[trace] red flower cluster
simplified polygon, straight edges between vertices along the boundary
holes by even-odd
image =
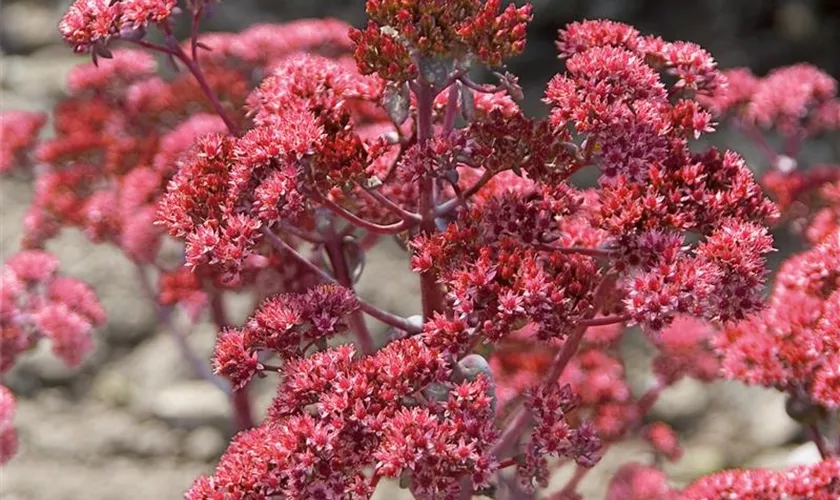
[[[355,45],[355,57],[361,71],[365,74],[376,73],[387,80],[406,81],[415,78],[419,71],[427,83],[440,83],[441,77],[446,78],[445,69],[438,68],[448,58],[467,59],[471,56],[490,66],[500,66],[503,59],[516,55],[524,49],[526,24],[531,20],[531,5],[517,7],[511,4],[499,14],[501,0],[460,0],[445,2],[378,0],[369,0],[365,6],[370,19],[366,30],[353,30],[350,35]]]
[[[264,369],[258,361],[258,352],[264,351],[285,360],[303,355],[311,345],[325,346],[328,339],[347,330],[344,318],[359,307],[356,298],[349,290],[334,285],[323,285],[311,289],[303,294],[282,294],[269,299],[260,306],[242,330],[232,329],[223,332],[216,346],[214,354],[214,367],[216,372],[229,378],[236,388],[242,388],[255,373]]]
[[[837,498],[840,493],[840,460],[833,458],[811,465],[804,465],[781,471],[763,469],[743,470],[730,470],[717,473],[699,479],[682,491],[679,498],[690,500],[697,500],[715,498],[741,498],[748,499],[781,498],[819,500],[829,500]]]
[[[840,232],[836,232],[822,244],[787,261],[780,269],[768,309],[746,321],[725,330],[715,343],[723,359],[723,373],[728,377],[754,384],[774,386],[795,394],[803,392],[816,403],[831,408],[840,407],[840,301]]]
[[[0,173],[6,173],[18,166],[27,164],[26,157],[34,145],[40,130],[46,122],[47,116],[42,113],[19,111],[0,112]]]
[[[171,312],[178,305],[195,321],[206,307],[219,329],[212,367],[233,384],[231,399],[240,429],[212,476],[199,478],[187,494],[189,499],[370,498],[381,478],[395,478],[418,498],[457,498],[546,485],[555,464],[571,463],[577,470],[557,498],[577,498],[576,486],[608,446],[634,433],[646,439],[659,458],[676,460],[682,452],[677,434],[667,423],[644,420],[662,390],[686,375],[708,382],[720,375],[779,388],[791,394],[790,413],[811,424],[840,407],[840,208],[836,167],[796,170],[795,152],[803,137],[838,125],[836,82],[809,66],[788,67],[760,80],[741,70],[724,75],[709,54],[694,44],[643,35],[630,26],[605,20],[574,23],[561,31],[557,45],[567,69],[552,80],[544,97],[552,110],[548,119],[529,119],[516,103],[523,96],[515,75],[495,73],[496,84],[477,83],[468,76],[474,63],[495,66],[523,50],[531,6],[501,8],[501,0],[367,0],[368,26],[359,31],[332,19],[254,26],[236,34],[197,32],[207,4],[189,0],[193,32],[182,44],[171,33],[175,0],[77,0],[61,22],[61,32],[75,50],[113,58],[74,69],[68,80],[69,97],[56,106],[53,137],[35,144],[42,115],[4,114],[0,171],[25,163],[31,150],[42,167],[26,223],[25,247],[40,248],[64,227],[80,227],[93,241],[115,243],[137,266],[146,291],[197,374],[222,386],[191,349]],[[37,249],[11,259],[3,273],[1,370],[40,336],[50,336],[58,355],[75,364],[89,344],[88,331],[105,318],[91,291],[78,281],[55,276],[56,261]],[[608,498],[814,497],[834,494],[835,450],[821,445],[824,463],[783,472],[726,472],[698,481],[682,492],[670,487],[657,467],[633,463],[621,468],[609,486]],[[713,130],[713,116],[726,113],[753,128],[775,126],[788,140],[785,155],[772,154],[774,173],[764,178],[789,220],[796,220],[816,247],[789,260],[777,278],[768,310],[762,311],[766,261],[773,244],[765,225],[779,216],[738,153],[698,149],[692,141]],[[411,268],[419,274],[422,314],[405,319],[365,301],[352,290],[371,247],[385,234],[411,250]],[[641,395],[631,392],[621,348],[627,325],[639,324],[655,350],[650,386]],[[262,423],[256,426],[248,405],[249,382],[279,374],[277,394]],[[229,323],[223,293],[249,293],[257,306],[243,326]],[[163,54],[185,71],[164,80],[149,53],[107,48],[116,40]],[[382,349],[367,329],[364,313],[393,328]],[[0,444],[6,446],[12,403],[0,391]],[[589,167],[599,174],[597,186],[584,190],[573,187],[574,174]],[[172,256],[160,252],[164,229],[184,246]],[[506,484],[500,470],[514,466],[522,485]],[[152,25],[165,34],[160,44],[143,38]],[[351,344],[334,344],[342,333],[352,333],[362,354]]]
[[[59,29],[65,41],[73,46],[76,52],[91,52],[108,58],[110,54],[106,47],[110,40],[122,38],[132,40],[144,37],[146,28],[151,25],[168,23],[177,6],[177,0],[123,0],[112,2],[105,0],[76,0],[71,6],[60,22]]]
[[[376,80],[362,77],[344,65],[318,56],[302,55],[285,59],[248,97],[248,104],[255,126],[239,138],[219,134],[201,137],[168,186],[168,191],[158,207],[158,219],[167,226],[171,235],[187,240],[186,259],[189,266],[217,269],[228,284],[235,284],[240,278],[239,273],[263,264],[253,259],[261,228],[269,228],[278,221],[307,225],[308,209],[331,189],[352,188],[354,182],[364,180],[366,164],[371,161],[368,146],[353,130],[353,116],[363,120],[360,106],[353,107],[347,102],[355,99],[360,102],[374,98],[380,91]]]
[[[531,435],[531,439],[525,451],[524,463],[517,468],[517,473],[526,490],[534,491],[534,482],[544,488],[548,485],[549,473],[547,456],[570,457],[583,467],[593,467],[600,459],[599,451],[601,444],[596,431],[590,423],[585,422],[573,429],[567,421],[566,414],[571,413],[580,403],[579,397],[574,393],[569,385],[560,386],[554,385],[549,387],[543,386],[526,393],[527,404],[533,413],[536,421]]]
[[[556,219],[571,212],[579,202],[572,190],[564,189],[538,189],[533,192],[509,192],[475,205],[445,230],[428,239],[420,238],[411,243],[417,250],[412,260],[413,270],[423,273],[436,273],[449,291],[453,311],[459,319],[476,328],[488,341],[495,341],[526,325],[533,325],[539,339],[563,338],[579,320],[592,313],[594,289],[599,275],[593,258],[552,249],[545,241],[557,230]]]
[[[93,346],[90,336],[93,329],[105,322],[106,315],[95,294],[85,283],[77,279],[57,275],[58,261],[53,255],[41,251],[31,250],[18,253],[7,260],[2,270],[2,294],[0,298],[0,348],[0,374],[10,369],[20,354],[30,349],[43,337],[50,339],[54,354],[70,366],[77,366]]]
[[[16,453],[18,446],[18,437],[13,422],[16,407],[16,403],[13,395],[9,389],[0,384],[0,465],[7,463]]]
[[[266,498],[275,495],[296,498],[331,496],[343,498],[368,498],[380,477],[400,477],[418,498],[449,498],[461,489],[461,477],[471,477],[474,488],[486,487],[497,465],[488,451],[495,437],[493,403],[489,381],[480,375],[473,380],[455,384],[448,382],[450,369],[441,355],[427,346],[425,335],[393,342],[373,355],[354,360],[354,349],[348,345],[323,351],[306,358],[291,359],[282,367],[283,379],[266,421],[259,427],[239,435],[222,458],[213,477],[199,479],[186,496],[194,499],[222,496]],[[363,471],[374,465],[374,477],[367,479]],[[437,383],[442,391],[432,392],[430,384]]]

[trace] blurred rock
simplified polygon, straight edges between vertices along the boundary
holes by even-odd
[[[3,468],[2,488],[3,500],[34,500],[48,498],[52,500],[139,500],[180,498],[199,474],[210,472],[210,468],[207,464],[186,463],[181,460],[162,458],[156,460],[112,459],[100,463],[93,467],[84,462],[64,461],[48,458],[34,459],[27,457],[17,457]]]
[[[0,9],[0,42],[6,52],[19,53],[28,53],[47,45],[61,42],[60,34],[56,28],[61,18],[62,10],[55,5],[49,5],[32,1],[12,3],[4,5]]]
[[[2,65],[3,69],[0,73],[0,86],[10,89],[29,99],[54,99],[64,93],[66,76],[70,69],[88,60],[75,55],[65,47],[48,47],[28,56],[8,55],[3,57]]]
[[[662,468],[668,476],[674,480],[682,483],[686,483],[698,477],[722,469],[727,465],[722,450],[718,447],[699,444],[685,445],[685,451],[683,457],[679,460],[675,462],[667,462]]]
[[[153,400],[151,408],[153,415],[176,427],[192,429],[208,425],[220,428],[225,428],[229,426],[229,410],[230,404],[225,394],[208,382],[202,381],[183,381],[160,391]]]
[[[180,380],[189,376],[189,371],[182,359],[172,339],[165,333],[161,332],[138,346],[114,368],[128,380],[132,396],[131,403],[132,408],[148,411],[152,401],[158,393]]]
[[[790,451],[787,456],[784,464],[789,467],[792,466],[818,463],[822,460],[820,453],[815,443],[811,441],[809,441],[798,446]]]
[[[151,420],[147,420],[129,432],[115,439],[115,454],[122,455],[136,455],[142,457],[150,457],[177,456],[181,447],[181,440],[178,432],[171,430],[162,422]]]
[[[683,378],[682,380],[662,392],[652,410],[652,416],[659,419],[670,421],[689,418],[702,413],[707,410],[710,402],[709,392],[710,388],[706,384],[690,378]]]
[[[185,456],[191,459],[204,462],[210,462],[217,459],[226,448],[228,443],[221,431],[213,427],[207,426],[203,426],[192,431],[186,436],[183,446],[183,452]]]
[[[742,438],[762,447],[775,447],[786,443],[796,436],[801,429],[800,425],[789,417],[785,411],[785,395],[777,391],[758,387],[752,387],[746,388],[739,385],[734,385],[715,393],[740,412],[743,419],[743,431]]]
[[[125,375],[111,369],[107,369],[95,378],[91,388],[91,396],[100,401],[111,406],[118,407],[126,406],[131,403],[132,397],[131,384]]]

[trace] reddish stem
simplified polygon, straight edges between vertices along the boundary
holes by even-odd
[[[141,47],[158,52],[171,56],[176,56],[175,52],[168,47],[144,40],[131,40],[130,42],[135,44]]]
[[[414,87],[417,100],[417,139],[419,144],[423,144],[431,138],[433,134],[432,118],[433,114],[434,88],[423,82],[418,82]],[[421,286],[421,294],[423,314],[424,319],[431,318],[435,312],[442,310],[444,305],[444,296],[438,283],[436,273],[431,272],[420,274]],[[428,235],[435,232],[435,203],[434,199],[435,187],[433,179],[423,176],[419,181],[419,210],[422,218],[421,225],[421,231]]]
[[[262,233],[274,248],[289,255],[316,274],[324,281],[330,283],[337,283],[336,279],[331,276],[298,252],[279,237],[267,229],[262,227]],[[415,334],[419,333],[423,330],[402,317],[380,309],[372,304],[365,301],[357,295],[361,310],[376,319],[393,327],[401,329],[411,334]]]
[[[198,62],[198,39],[200,19],[203,9],[203,3],[198,1],[192,16],[192,21],[190,41],[191,41],[191,56],[194,61]]]
[[[405,222],[415,224],[421,221],[421,217],[417,214],[404,209],[392,200],[377,190],[371,189],[365,189],[365,193],[381,204],[384,207],[399,217]]]
[[[439,205],[435,210],[435,216],[442,216],[446,215],[465,200],[469,198],[475,194],[491,180],[494,174],[486,170],[479,179],[471,186],[462,192],[461,196],[449,200]]]
[[[158,323],[164,325],[175,341],[176,345],[196,377],[206,380],[230,396],[231,392],[225,380],[213,374],[207,362],[198,355],[187,340],[187,333],[179,326],[172,316],[173,311],[171,307],[164,307],[158,301],[145,268],[140,264],[135,262],[140,282],[144,292],[153,304]]]
[[[167,46],[164,46],[143,40],[137,40],[132,42],[147,49],[163,53],[182,62],[197,81],[203,92],[210,102],[214,110],[224,122],[230,133],[236,136],[240,135],[237,125],[229,118],[216,94],[210,86],[203,72],[198,65],[195,60],[191,59],[183,50],[177,40],[170,33],[167,37]],[[196,50],[197,45],[197,41],[193,45],[194,57],[198,54]]]
[[[559,493],[559,498],[571,498],[576,491],[579,484],[592,468],[590,467],[585,467],[577,465],[573,475]]]
[[[810,424],[808,428],[812,438],[823,460],[831,456],[831,454],[827,447],[824,437],[819,429],[816,424]]]
[[[454,130],[454,126],[458,109],[458,102],[459,90],[456,84],[452,84],[449,88],[445,113],[443,123],[443,134],[447,135]]]
[[[326,241],[319,235],[309,231],[305,231],[290,225],[284,224],[278,226],[279,230],[290,234],[304,241],[317,245],[322,245]]]
[[[609,316],[598,318],[580,320],[578,324],[582,326],[589,327],[610,325],[612,324],[623,323],[629,321],[633,317],[629,314],[622,314],[624,315],[613,316]]]
[[[500,462],[499,463],[498,469],[502,469],[510,467],[515,465],[518,463],[516,457],[512,457],[507,459]]]
[[[758,128],[754,125],[738,120],[735,123],[758,148],[767,158],[771,165],[775,167],[779,154],[770,144]]]
[[[354,285],[347,265],[347,261],[343,245],[343,241],[339,238],[331,224],[329,230],[325,236],[325,242],[324,247],[326,251],[338,283],[350,290],[354,292]],[[371,335],[365,323],[361,310],[356,310],[349,316],[349,325],[364,352],[369,355],[375,351],[375,346]]]
[[[226,113],[218,97],[209,84],[203,72],[196,62],[187,55],[183,50],[177,40],[172,37],[169,44],[171,51],[169,53],[182,62],[187,68],[196,80],[207,98],[208,98],[214,110],[221,118],[232,135],[239,136],[240,132],[238,127]]]
[[[531,413],[525,406],[521,406],[518,411],[502,433],[499,439],[490,451],[498,457],[505,455],[516,443],[522,433],[531,421]],[[578,326],[567,339],[562,348],[553,361],[550,371],[542,383],[546,385],[552,384],[558,379],[576,351],[588,326]]]
[[[248,384],[246,386],[238,390],[233,391],[231,396],[235,422],[238,430],[245,430],[254,427],[255,423],[252,414],[249,396],[248,395]],[[217,326],[219,331],[230,326],[224,306],[221,294],[215,290],[210,293],[210,307],[212,319]]]
[[[480,84],[471,80],[468,76],[464,75],[459,77],[460,82],[469,88],[482,93],[494,93],[505,90],[505,87],[501,85],[494,85]]]
[[[361,218],[332,201],[327,198],[322,196],[320,199],[321,203],[335,214],[346,220],[355,226],[368,231],[379,234],[391,235],[395,235],[407,230],[414,226],[416,222],[409,222],[404,220],[397,223],[386,225],[382,225],[371,222]]]
[[[547,376],[543,379],[542,384],[549,385],[554,384],[560,377],[577,350],[589,325],[580,323],[567,338],[554,360]],[[524,404],[519,409],[502,433],[499,439],[490,450],[497,457],[503,457],[517,443],[522,433],[531,421],[531,412]],[[594,294],[596,304],[600,303],[603,294],[611,280],[610,276],[604,276]],[[597,307],[589,313],[594,316]]]
[[[606,249],[582,247],[558,247],[545,244],[537,244],[533,246],[537,249],[544,251],[557,252],[569,254],[578,254],[596,257],[608,257],[613,255],[613,251]]]

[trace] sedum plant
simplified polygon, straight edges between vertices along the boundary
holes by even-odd
[[[615,442],[634,437],[645,438],[660,459],[678,460],[682,452],[673,428],[645,417],[662,391],[685,376],[708,382],[722,377],[776,388],[789,394],[789,412],[809,430],[824,460],[784,471],[730,469],[681,487],[671,484],[657,463],[627,463],[609,480],[608,499],[837,498],[840,493],[840,442],[830,428],[840,403],[840,170],[837,165],[806,166],[797,158],[809,137],[840,127],[837,81],[813,67],[799,64],[758,79],[746,70],[720,71],[711,55],[693,43],[667,41],[613,21],[574,22],[558,33],[559,72],[545,90],[547,118],[529,118],[518,105],[523,92],[503,61],[524,51],[531,6],[501,6],[500,0],[367,0],[368,25],[358,30],[332,19],[256,25],[238,33],[200,33],[201,20],[214,5],[201,0],[76,0],[58,26],[68,45],[94,59],[70,72],[67,96],[53,109],[50,138],[37,139],[47,116],[20,112],[3,114],[0,170],[34,173],[34,197],[24,222],[23,251],[7,261],[2,274],[2,371],[43,336],[67,363],[78,364],[90,346],[90,332],[105,316],[87,285],[56,275],[57,261],[42,248],[65,227],[78,228],[96,243],[111,244],[131,259],[157,314],[196,373],[229,394],[238,430],[212,475],[199,478],[185,495],[189,499],[369,498],[382,478],[392,478],[418,498],[533,498],[557,468],[572,466],[571,480],[550,498],[579,499],[578,484]],[[367,301],[354,291],[369,249],[383,238],[396,238],[407,252],[418,286],[398,293],[420,294],[423,309],[407,319]],[[728,120],[758,142],[772,168],[757,181],[740,154],[699,144],[720,120]],[[655,349],[652,384],[642,395],[631,392],[618,343],[639,331]],[[765,296],[772,227],[788,227],[801,233],[809,248],[785,261]],[[193,352],[174,312],[182,310],[191,324],[208,313],[219,329],[211,362]],[[265,415],[252,414],[248,389],[255,376],[276,379],[277,395]],[[0,393],[0,439],[6,460],[11,456],[13,399],[5,388]],[[257,306],[244,324],[231,324],[224,299],[230,293],[248,294]],[[191,35],[181,42],[172,34],[176,17],[191,19]],[[384,339],[371,335],[366,317],[391,328]],[[493,69],[490,83],[472,79],[479,68]],[[578,171],[598,178],[593,187],[580,186]],[[780,135],[784,151],[776,152],[767,133]],[[161,63],[178,70],[165,78]]]

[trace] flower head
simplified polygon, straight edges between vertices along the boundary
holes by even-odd
[[[449,2],[370,0],[365,4],[370,22],[365,30],[352,30],[350,36],[356,47],[355,57],[360,70],[366,74],[377,72],[385,79],[404,81],[414,77],[419,71],[430,84],[437,80],[435,65],[446,58],[462,58],[470,54],[487,65],[494,66],[500,65],[503,59],[518,54],[525,47],[525,28],[531,17],[531,5],[519,7],[510,5],[500,13],[501,0],[460,0]],[[419,69],[411,56],[413,51],[420,57]]]

